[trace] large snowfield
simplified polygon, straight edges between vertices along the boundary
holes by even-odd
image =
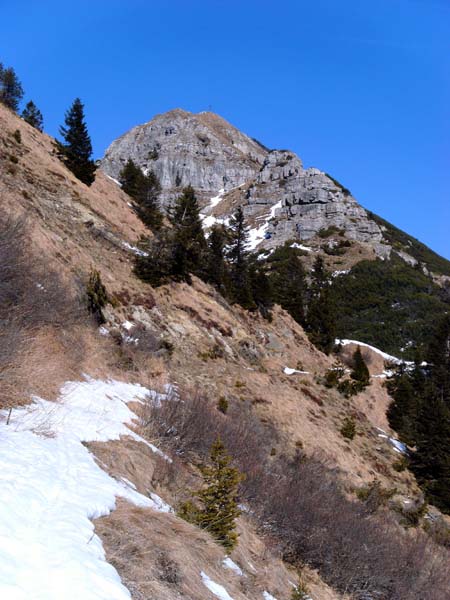
[[[126,426],[136,418],[126,403],[150,397],[157,402],[163,398],[141,386],[114,381],[101,381],[88,378],[82,382],[72,382],[65,385],[57,402],[50,402],[36,397],[31,405],[13,411],[8,424],[6,412],[1,415],[0,432],[0,598],[6,600],[125,600],[131,597],[113,566],[107,563],[101,541],[95,533],[92,519],[105,515],[115,508],[116,497],[123,497],[135,505],[161,511],[171,511],[170,507],[154,494],[147,496],[137,493],[128,482],[115,480],[102,470],[82,442],[114,440],[125,434],[146,443]]]

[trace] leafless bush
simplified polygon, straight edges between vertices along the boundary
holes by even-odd
[[[245,474],[244,486],[246,495],[252,496],[252,487],[265,466],[266,459],[277,437],[273,428],[269,425],[263,425],[254,415],[250,406],[243,402],[230,402],[226,415],[217,408],[217,404],[196,391],[189,393],[182,393],[176,401],[163,402],[158,406],[151,406],[145,418],[144,428],[148,436],[159,440],[159,443],[180,455],[196,455],[202,460],[206,458],[214,441],[220,436],[239,470]]]
[[[387,510],[381,509],[375,514],[370,504],[349,500],[341,489],[337,472],[327,466],[317,457],[306,457],[299,448],[295,457],[282,456],[272,457],[270,451],[277,435],[270,427],[263,426],[246,403],[231,403],[226,415],[217,409],[216,404],[197,393],[185,394],[178,401],[164,402],[158,407],[153,407],[147,417],[146,427],[149,433],[183,456],[193,454],[205,458],[215,438],[220,435],[238,467],[246,476],[241,492],[245,501],[249,503],[265,534],[278,545],[285,559],[298,566],[305,564],[317,569],[325,581],[339,591],[359,600],[442,600],[448,599],[449,555],[445,549],[437,547],[429,537],[420,530],[404,531]]]
[[[349,500],[342,492],[335,474],[314,458],[306,459],[299,454],[294,460],[280,459],[265,476],[259,480],[258,507],[260,516],[267,531],[279,539],[285,558],[297,564],[303,562],[319,570],[324,580],[341,592],[350,593],[359,600],[445,600],[448,592],[447,586],[450,574],[448,553],[439,548],[421,531],[404,532],[386,510],[375,515],[367,505]]]
[[[14,396],[20,393],[19,372],[23,375],[27,365],[32,363],[30,356],[34,342],[42,331],[49,328],[62,333],[60,340],[62,345],[69,343],[66,332],[79,321],[81,314],[81,304],[75,297],[70,295],[58,276],[32,250],[29,243],[24,220],[15,220],[2,217],[0,221],[0,407],[8,406],[15,400]],[[75,340],[70,337],[70,345]]]

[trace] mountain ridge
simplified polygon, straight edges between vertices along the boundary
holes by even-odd
[[[251,501],[259,492],[252,491],[237,522],[241,541],[231,556],[246,576],[223,570],[224,550],[208,534],[174,514],[159,513],[120,502],[116,511],[94,522],[107,562],[114,567],[135,600],[191,598],[209,600],[211,593],[201,580],[200,568],[235,600],[290,597],[298,573],[291,552],[307,541],[302,557],[302,577],[313,600],[345,600],[357,574],[366,588],[374,592],[390,577],[400,591],[396,596],[408,600],[417,588],[417,564],[423,564],[422,546],[399,525],[399,515],[407,517],[424,504],[411,472],[394,468],[401,456],[394,448],[385,412],[391,400],[383,383],[386,376],[383,357],[369,348],[361,348],[372,376],[370,387],[349,399],[323,381],[337,369],[351,369],[354,344],[345,345],[338,356],[327,356],[314,347],[299,324],[277,305],[273,308],[271,320],[227,302],[214,287],[193,276],[192,284],[171,282],[156,289],[144,283],[132,273],[139,237],[151,234],[137,218],[128,195],[100,171],[90,188],[78,180],[58,158],[53,139],[37,131],[0,105],[0,189],[4,214],[11,219],[27,217],[32,254],[41,257],[46,267],[52,265],[76,297],[80,298],[84,327],[78,326],[78,344],[68,337],[60,347],[48,342],[52,323],[45,322],[47,338],[34,346],[34,361],[27,361],[28,379],[16,392],[25,405],[33,392],[50,399],[49,388],[84,376],[140,384],[156,392],[175,382],[181,400],[168,407],[195,412],[179,415],[184,434],[202,442],[178,448],[179,436],[167,436],[166,415],[158,421],[153,408],[136,403],[133,408],[144,410],[134,426],[149,444],[155,443],[174,460],[170,464],[132,435],[105,442],[89,442],[89,450],[107,472],[147,496],[155,494],[174,507],[202,484],[197,466],[206,460],[211,436],[223,431],[235,456],[249,457],[251,478],[255,446],[246,451],[247,433],[259,434],[253,444],[266,456],[268,470],[279,464],[290,468],[300,483],[294,494],[279,495],[277,485],[269,486],[279,498],[279,515],[287,515],[285,533],[289,533],[295,520],[301,532],[308,524],[307,537],[289,538],[266,525],[277,513],[259,516]],[[84,300],[91,270],[97,270],[111,300],[104,308],[105,323],[100,327],[88,318]],[[395,490],[395,495],[366,519],[367,503],[356,494],[370,493],[375,477],[383,490]],[[292,520],[288,498],[307,498],[302,514]],[[357,433],[351,441],[341,433],[346,418],[354,421]],[[32,278],[32,288],[40,291],[48,305],[47,280]],[[370,521],[381,524],[368,540],[359,528]],[[306,486],[298,475],[298,469],[312,464]],[[61,364],[50,371],[48,355],[54,353]],[[328,501],[337,485],[341,491],[337,505]],[[439,578],[433,589],[446,598]],[[218,406],[221,397],[227,402],[226,415]],[[57,324],[64,338],[67,324]],[[53,520],[50,506],[44,517]],[[306,547],[316,538],[318,546]],[[159,424],[166,431],[150,428]],[[57,303],[52,310],[63,310]]]
[[[303,242],[331,237],[330,244],[342,242],[337,235],[358,243],[367,244],[373,249],[374,258],[388,259],[393,251],[406,262],[436,276],[439,283],[448,283],[438,277],[450,275],[450,261],[432,252],[420,251],[410,242],[413,238],[361,206],[347,189],[332,176],[314,167],[304,168],[301,158],[289,150],[271,150],[240,131],[220,116],[208,111],[193,113],[177,108],[157,115],[145,124],[136,126],[111,143],[100,163],[100,169],[117,180],[126,161],[129,157],[145,172],[153,169],[162,186],[161,203],[165,207],[171,204],[185,185],[192,185],[197,193],[209,225],[226,221],[237,206],[242,206],[246,217],[253,230],[253,247],[262,250],[278,247],[288,241]],[[398,240],[399,232],[403,233],[403,243]],[[426,246],[419,241],[422,251]]]

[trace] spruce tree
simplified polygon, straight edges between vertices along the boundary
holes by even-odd
[[[416,451],[413,455],[411,463],[412,469],[425,492],[427,499],[443,511],[450,514],[450,369],[450,317],[446,316],[438,325],[433,339],[429,346],[427,356],[430,360],[422,393],[420,395],[415,437]]]
[[[431,365],[433,385],[438,395],[440,395],[450,410],[450,315],[446,315],[437,325],[435,329],[434,334],[429,345],[427,358]]]
[[[248,227],[246,226],[243,209],[239,207],[230,219],[229,230],[230,242],[227,251],[227,257],[230,263],[231,297],[232,301],[249,310],[254,310],[256,306],[252,296],[249,273],[249,263],[247,247],[248,243]]]
[[[417,423],[416,444],[416,450],[411,459],[411,467],[428,500],[444,512],[450,515],[450,411],[446,403],[437,390],[433,388],[431,383],[429,392],[423,399]]]
[[[141,251],[136,255],[134,269],[135,274],[144,281],[155,287],[165,284],[173,280],[174,250],[173,236],[172,231],[162,227],[153,238],[142,241],[140,245]]]
[[[236,532],[236,520],[240,513],[237,499],[238,487],[242,477],[238,470],[231,466],[231,458],[226,452],[224,445],[218,437],[211,448],[209,465],[200,468],[204,482],[204,487],[193,495],[198,499],[198,506],[188,501],[181,506],[178,515],[208,531],[229,552],[237,545],[238,536]]]
[[[297,249],[291,248],[288,243],[283,246],[276,249],[267,261],[270,266],[270,276],[274,297],[274,301],[289,313],[297,322],[303,326],[305,325],[305,309],[306,285],[304,269],[299,259]]]
[[[215,286],[224,296],[228,296],[230,286],[228,268],[225,258],[225,249],[228,239],[227,233],[225,229],[222,225],[215,225],[211,228],[207,242],[207,249],[204,273],[205,281]]]
[[[29,101],[22,112],[22,118],[29,124],[36,129],[41,132],[43,131],[43,117],[41,112],[34,103],[33,101]]]
[[[103,312],[103,310],[109,300],[106,289],[101,280],[100,274],[97,270],[93,269],[90,274],[86,289],[88,311],[93,315],[99,325],[100,325],[106,322]]]
[[[65,126],[60,126],[60,134],[64,137],[64,142],[59,142],[58,145],[63,161],[79,180],[90,186],[95,179],[95,173],[96,167],[94,162],[91,158],[92,154],[92,147],[90,138],[88,133],[84,115],[84,106],[79,98],[76,98],[65,116]]]
[[[202,275],[202,262],[205,257],[206,245],[206,241],[203,230],[199,207],[194,190],[190,185],[183,190],[182,195],[176,199],[174,206],[169,210],[169,219],[173,227],[173,268],[172,275],[175,280],[191,282],[190,274]]]
[[[306,330],[310,339],[316,347],[326,354],[330,353],[334,347],[335,341],[336,324],[335,317],[335,311],[331,293],[327,287],[318,292],[318,295],[311,300],[308,309],[306,323]]]
[[[336,332],[336,321],[335,308],[332,294],[332,290],[329,284],[329,277],[324,265],[324,260],[320,256],[315,260],[312,276],[312,280],[310,288],[310,296],[307,313],[306,324],[306,330],[310,339],[314,344],[318,348],[328,355],[334,347]]]
[[[260,262],[255,260],[250,263],[249,271],[251,294],[256,305],[262,316],[268,320],[272,320],[271,310],[273,306],[273,301],[274,293],[272,283],[267,274],[264,265]]]
[[[411,376],[403,370],[401,373],[397,374],[388,381],[387,385],[389,393],[393,398],[387,410],[387,417],[390,425],[399,435],[402,440],[411,445],[414,445],[417,431],[418,405],[419,401],[415,393]]]
[[[24,94],[22,86],[13,68],[4,68],[0,62],[0,102],[15,112],[17,112],[19,107],[20,102],[22,99]]]
[[[362,387],[366,387],[370,382],[370,374],[361,352],[360,346],[358,346],[353,355],[353,368],[351,372],[351,378],[357,382],[361,384]]]
[[[434,504],[444,512],[450,514],[450,388],[449,384],[450,370],[450,318],[446,316],[437,326],[434,336],[426,354],[428,365],[423,367],[417,358],[414,370],[403,368],[388,382],[388,390],[393,399],[388,411],[389,424],[399,433],[402,440],[415,447],[410,458],[410,466],[425,494],[428,501]]]
[[[153,170],[146,174],[129,158],[127,163],[120,173],[119,178],[122,188],[135,202],[135,209],[137,214],[147,227],[153,230],[157,230],[161,227],[163,220],[163,216],[160,210],[158,202],[158,196],[161,190],[160,184]]]

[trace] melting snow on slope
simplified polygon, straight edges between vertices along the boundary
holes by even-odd
[[[125,249],[129,250],[134,254],[138,256],[144,257],[148,257],[148,252],[146,252],[140,249],[133,245],[132,245],[125,241],[122,241],[122,245]]]
[[[265,592],[264,590],[263,595],[264,600],[277,600],[276,598],[266,591]]]
[[[395,451],[401,454],[408,454],[407,446],[399,440],[388,435],[385,431],[380,428],[376,428],[379,432],[378,437],[385,439],[392,445]]]
[[[313,252],[313,249],[307,246],[305,246],[296,242],[290,245],[291,248],[299,249],[308,252]]]
[[[248,248],[253,251],[265,238],[268,228],[269,222],[275,215],[278,209],[282,208],[282,202],[281,200],[271,207],[269,215],[264,219],[264,223],[257,228],[251,229],[249,232],[249,237]]]
[[[397,364],[404,364],[411,365],[414,363],[411,361],[405,361],[393,356],[386,353],[382,351],[377,348],[365,343],[354,340],[342,339],[336,339],[334,344],[344,346],[349,344],[353,344],[368,348],[383,357],[384,360]]]
[[[229,569],[239,576],[243,576],[243,572],[241,569],[230,557],[225,557],[227,558],[223,559],[222,563],[224,567]]]
[[[201,573],[201,577],[204,584],[219,600],[233,600],[226,590],[222,585],[218,584],[212,580],[202,571]]]
[[[203,210],[200,215],[202,221],[203,227],[207,229],[211,227],[217,223],[226,224],[227,219],[220,219],[213,216],[205,214],[213,210],[213,208],[219,204],[223,197],[225,193],[225,189],[224,188],[218,191],[217,196],[211,198],[209,203]]]
[[[147,398],[149,391],[141,386],[119,382],[88,379],[83,382],[66,383],[56,404],[36,397],[33,404],[13,411],[8,425],[0,422],[0,471],[3,475],[0,490],[0,597],[11,600],[130,600],[130,595],[114,568],[106,562],[101,540],[95,535],[92,519],[105,515],[115,508],[116,497],[120,496],[138,506],[167,511],[172,509],[155,494],[150,497],[139,494],[127,480],[117,481],[100,468],[92,455],[81,442],[111,440],[133,433],[126,426],[135,416],[127,406],[127,402]]]
[[[285,366],[283,371],[285,375],[300,374],[309,374],[309,372],[305,371],[299,370]]]

